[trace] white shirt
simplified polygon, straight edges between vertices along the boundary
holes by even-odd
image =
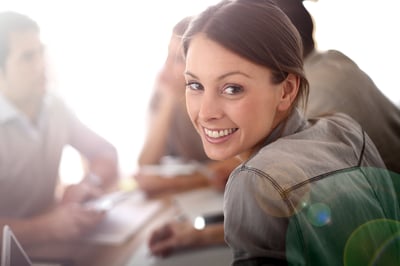
[[[39,212],[50,206],[54,201],[55,190],[58,180],[58,171],[63,148],[68,144],[76,148],[82,153],[89,158],[98,152],[107,149],[114,149],[113,146],[84,126],[62,101],[53,95],[46,95],[39,117],[37,125],[33,125],[26,116],[17,109],[5,97],[0,94],[0,217],[23,217],[30,216]]]

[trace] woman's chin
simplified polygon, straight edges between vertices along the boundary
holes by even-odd
[[[228,159],[233,157],[237,154],[232,154],[227,152],[226,150],[222,151],[215,151],[217,150],[210,151],[206,149],[206,153],[208,157],[212,160],[220,161]]]

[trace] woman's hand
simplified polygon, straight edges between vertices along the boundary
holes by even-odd
[[[195,247],[199,244],[197,240],[201,237],[201,231],[194,228],[192,224],[187,221],[180,222],[176,221],[166,224],[155,230],[152,234],[149,241],[149,246],[150,250],[154,255],[158,256],[165,257],[177,250],[182,250],[182,249]]]
[[[170,255],[176,251],[180,250],[203,247],[203,246],[220,245],[225,245],[224,236],[224,227],[223,223],[219,223],[210,225],[201,230],[196,229],[189,221],[173,221],[162,226],[155,230],[150,237],[149,244],[150,251],[156,256],[165,257]]]
[[[146,175],[138,173],[134,177],[140,189],[145,192],[148,196],[152,196],[166,192],[170,191],[174,186],[174,180],[163,177],[156,175]]]

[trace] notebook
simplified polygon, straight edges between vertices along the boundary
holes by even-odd
[[[153,256],[150,251],[148,247],[147,243],[142,243],[137,250],[133,253],[126,266],[197,266],[212,266],[231,265],[233,256],[231,249],[227,246],[220,245],[218,246],[212,246],[200,248],[178,252],[170,256],[165,258],[161,258]]]
[[[13,233],[8,225],[3,226],[2,252],[1,259],[1,266],[31,266],[33,265],[31,261],[25,252]]]
[[[210,187],[211,188],[202,188],[180,193],[174,196],[174,200],[177,204],[178,208],[181,210],[183,215],[187,217],[194,225],[198,217],[215,216],[213,215],[223,214],[223,206],[224,194]]]
[[[9,226],[5,225],[3,228],[2,249],[1,258],[1,266],[60,266],[69,265],[64,263],[52,262],[32,262],[19,242]]]
[[[103,206],[107,206],[108,210],[105,218],[90,234],[85,237],[85,240],[90,243],[113,245],[119,245],[125,242],[143,226],[162,208],[163,204],[161,200],[151,200],[147,199],[144,193],[138,190],[136,190],[126,194],[122,194],[122,200],[119,195],[115,201],[117,202],[112,208],[108,208],[110,205],[106,199],[106,204],[99,204],[100,208]]]

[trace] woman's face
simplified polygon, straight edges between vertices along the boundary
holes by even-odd
[[[187,109],[190,117],[195,127],[202,139],[203,145],[208,157],[215,160],[221,160],[236,156],[244,160],[248,158],[258,148],[273,129],[284,117],[290,106],[287,102],[286,84],[291,82],[286,80],[279,84],[271,84],[271,71],[267,68],[253,63],[241,57],[208,38],[201,33],[194,36],[190,43],[186,58],[185,78],[187,83],[186,94]]]

